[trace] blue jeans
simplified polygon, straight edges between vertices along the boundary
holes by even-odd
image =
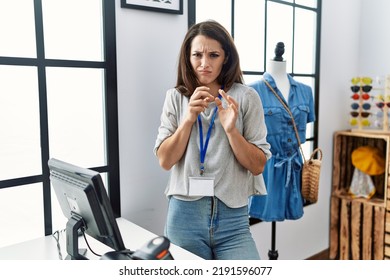
[[[203,197],[202,199],[194,201],[183,201],[171,197],[169,201],[168,215],[165,230],[165,235],[169,238],[172,243],[181,247],[205,259],[230,260],[256,260],[260,259],[256,246],[249,229],[248,207],[234,208],[229,208],[216,197]]]

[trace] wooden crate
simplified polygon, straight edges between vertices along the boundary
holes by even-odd
[[[361,199],[341,198],[336,196],[332,196],[331,201],[331,214],[330,237],[330,259],[338,259],[345,260],[349,259],[356,260],[384,259],[385,218],[385,208],[365,201]]]
[[[354,260],[365,259],[390,259],[390,199],[386,196],[389,192],[389,152],[390,134],[381,134],[365,132],[339,131],[334,134],[333,161],[333,170],[331,204],[330,215],[330,259],[349,259]],[[352,198],[348,193],[354,169],[351,160],[352,151],[357,148],[364,145],[368,145],[379,148],[383,153],[386,158],[386,172],[382,175],[376,176],[372,176],[376,190],[376,194],[371,199],[359,198]]]

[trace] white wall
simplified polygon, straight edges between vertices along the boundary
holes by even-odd
[[[119,133],[120,165],[121,197],[122,216],[158,234],[162,234],[165,221],[166,203],[164,192],[169,173],[161,169],[156,158],[153,153],[153,149],[158,127],[160,123],[160,115],[166,90],[174,86],[176,81],[176,74],[177,58],[182,40],[187,29],[187,14],[181,15],[176,15],[120,8],[120,1],[116,0],[117,59],[118,75]],[[186,1],[183,9],[187,10]]]
[[[372,76],[373,78],[379,76],[390,75],[390,34],[389,30],[390,24],[390,18],[389,14],[390,8],[390,2],[387,0],[362,0],[362,12],[359,19],[360,23],[360,39],[359,43],[360,47],[359,59],[359,73],[357,74]]]
[[[119,134],[122,216],[158,234],[162,234],[166,212],[166,200],[163,193],[169,173],[161,169],[152,151],[157,131],[165,90],[175,85],[177,57],[181,42],[187,29],[187,1],[184,0],[184,15],[174,15],[119,8],[119,0],[116,0],[119,109]],[[319,144],[324,153],[319,199],[317,204],[306,207],[304,217],[295,221],[286,221],[277,223],[276,249],[279,253],[279,259],[305,259],[329,247],[329,214],[330,192],[332,180],[332,164],[333,132],[348,128],[350,96],[350,78],[357,75],[381,75],[390,74],[390,68],[389,39],[385,30],[389,25],[389,19],[385,13],[390,10],[390,0],[323,0],[322,13],[319,118]],[[267,253],[271,246],[271,223],[261,223],[252,227],[252,232],[263,259],[268,259]]]

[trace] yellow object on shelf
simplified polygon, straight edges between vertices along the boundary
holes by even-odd
[[[352,163],[355,167],[364,173],[372,176],[384,174],[385,170],[385,165],[386,167],[385,159],[382,155],[380,150],[377,148],[369,146],[361,146],[354,150],[351,155]]]

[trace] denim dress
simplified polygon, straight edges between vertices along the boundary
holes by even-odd
[[[261,99],[264,110],[265,120],[267,131],[267,140],[271,146],[272,157],[267,162],[263,173],[268,195],[254,195],[249,198],[249,217],[256,218],[266,221],[282,221],[286,219],[295,220],[303,217],[303,199],[301,193],[301,170],[303,161],[300,151],[293,124],[290,115],[268,87],[262,79],[249,85],[257,91]],[[306,124],[315,120],[312,89],[308,86],[295,80],[289,74],[290,88],[288,105],[294,117],[301,143],[304,143],[306,139]],[[284,100],[283,96],[277,88],[274,80],[270,74],[264,73],[263,77],[274,89],[277,94]]]

